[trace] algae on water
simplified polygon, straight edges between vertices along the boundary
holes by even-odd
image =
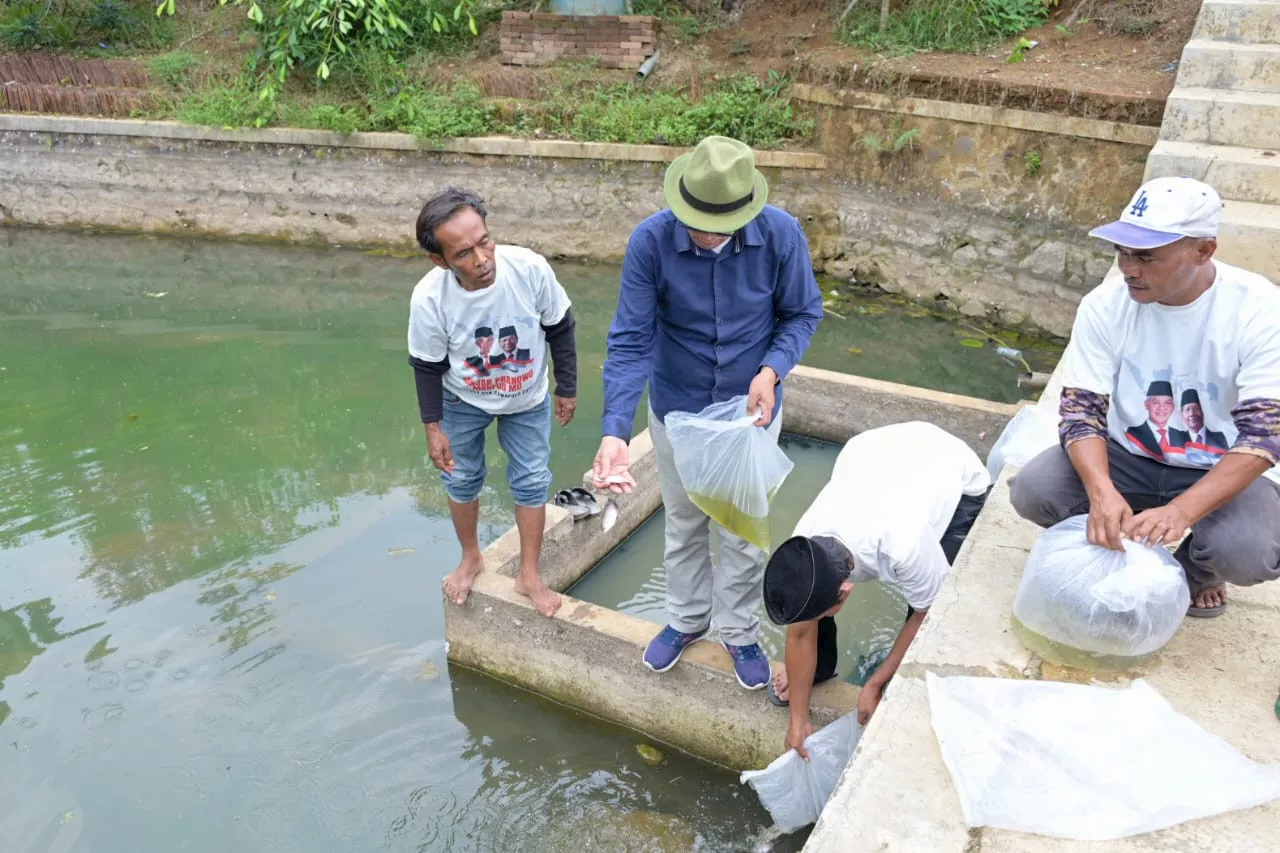
[[[709,517],[730,532],[766,551],[770,550],[770,540],[769,519],[767,513],[763,516],[750,515],[738,507],[734,502],[694,493],[689,493],[690,500]]]

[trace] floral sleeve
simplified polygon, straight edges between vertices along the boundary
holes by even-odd
[[[1280,461],[1280,399],[1250,399],[1240,401],[1232,411],[1232,416],[1239,435],[1229,452],[1253,455],[1266,459],[1273,465]]]
[[[1061,392],[1059,434],[1060,442],[1064,448],[1081,439],[1095,437],[1107,439],[1107,414],[1109,403],[1108,395],[1100,394],[1076,387],[1064,387]]]

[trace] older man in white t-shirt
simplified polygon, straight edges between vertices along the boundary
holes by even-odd
[[[907,602],[907,619],[888,655],[863,686],[858,705],[859,722],[866,724],[917,632],[990,489],[990,477],[981,459],[960,439],[927,422],[908,422],[866,431],[849,440],[839,454],[829,480],[795,528],[793,536],[777,548],[766,567],[763,595],[768,616],[776,624],[787,625],[785,669],[769,688],[773,703],[790,707],[791,720],[785,745],[805,756],[803,741],[812,731],[808,712],[812,686],[837,676],[838,647],[834,617],[856,583],[880,580],[900,590]]]
[[[1061,366],[1060,445],[1034,458],[1010,482],[1014,509],[1037,524],[1048,527],[1072,515],[1088,513],[1088,540],[1113,549],[1122,549],[1121,537],[1168,546],[1183,540],[1174,554],[1184,569],[1193,599],[1189,616],[1217,616],[1226,605],[1225,584],[1250,585],[1280,577],[1280,429],[1280,290],[1264,277],[1214,259],[1221,207],[1218,193],[1201,181],[1177,177],[1152,180],[1138,190],[1119,219],[1090,233],[1114,244],[1121,275],[1106,280],[1083,298]],[[1170,439],[1163,443],[1151,439],[1147,401],[1155,388]]]
[[[464,603],[483,564],[478,537],[479,495],[486,479],[485,430],[496,419],[498,439],[508,458],[507,478],[513,496],[521,552],[515,587],[544,615],[553,616],[561,600],[540,578],[539,562],[550,481],[550,429],[553,405],[548,382],[548,350],[555,369],[554,415],[562,427],[570,423],[576,406],[575,322],[569,299],[546,259],[529,249],[497,244],[488,230],[486,204],[473,192],[449,187],[426,202],[416,223],[417,240],[436,266],[416,285],[411,298],[408,344],[431,461],[441,472],[462,554],[459,566],[443,580],[445,594],[456,604]]]

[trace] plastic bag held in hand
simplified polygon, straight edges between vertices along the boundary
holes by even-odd
[[[1172,638],[1183,621],[1191,599],[1181,566],[1166,549],[1123,540],[1124,551],[1116,551],[1087,542],[1087,516],[1079,515],[1065,520],[1043,532],[1031,550],[1013,607],[1013,616],[1025,628],[1046,639],[1092,655],[1138,657],[1157,651]]]
[[[811,759],[807,762],[794,750],[789,750],[763,770],[742,772],[740,782],[750,784],[779,829],[786,834],[816,822],[851,757],[862,734],[855,711],[845,715],[805,739],[805,748]]]
[[[692,502],[725,529],[764,550],[770,549],[769,524],[769,503],[794,466],[765,428],[754,425],[759,413],[746,413],[746,396],[739,396],[727,401],[713,404],[698,413],[672,412],[665,417],[665,426],[681,481]]]

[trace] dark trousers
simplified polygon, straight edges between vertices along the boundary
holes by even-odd
[[[1246,586],[1280,577],[1280,487],[1267,478],[1259,478],[1224,506],[1192,526],[1192,532],[1174,554],[1183,568],[1193,592],[1225,582]],[[1010,480],[1010,500],[1018,514],[1042,527],[1049,527],[1069,517],[1089,512],[1090,501],[1065,449],[1053,447],[1036,456]],[[1108,440],[1108,456],[1111,480],[1135,513],[1163,506],[1192,487],[1208,472],[1203,469],[1175,467],[1131,454],[1114,442]]]
[[[952,564],[984,504],[990,489],[981,496],[963,495],[951,520],[940,541],[947,563]],[[836,621],[833,616],[819,618],[817,662],[815,673],[815,684],[836,677],[839,652]],[[916,612],[908,605],[906,619]]]

